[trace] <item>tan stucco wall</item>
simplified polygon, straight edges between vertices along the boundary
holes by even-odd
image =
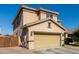
[[[54,32],[59,33],[64,33],[64,30],[63,30],[59,27],[53,23],[51,21],[51,27],[53,28],[48,28],[48,21],[46,22],[44,22],[40,24],[33,26],[32,26],[28,28],[29,30],[29,40],[34,40],[34,32],[32,34],[32,31],[43,32],[47,32],[54,33]],[[29,49],[34,49],[34,44],[33,46],[34,42],[29,42]],[[62,36],[61,39],[62,40],[61,44],[63,44],[63,39],[64,41],[62,34],[60,35]],[[58,29],[61,29],[61,32],[58,32]],[[32,36],[30,35],[33,34]]]
[[[16,28],[14,30],[14,34],[15,36],[17,32],[19,37],[20,34],[21,32],[20,31],[22,30],[20,29],[22,25],[23,27],[23,20],[22,22],[23,18],[23,13],[21,12],[18,17],[19,17],[20,23],[20,25]],[[17,25],[15,23],[17,22],[15,21],[13,25]],[[20,33],[18,33],[19,31]],[[17,18],[16,19],[17,21]]]
[[[36,12],[25,10],[27,11],[23,11],[23,25],[24,25],[28,23],[34,22],[38,20],[38,16]]]
[[[47,14],[51,14],[46,12],[40,11],[40,15],[38,16],[40,16],[40,20],[45,19],[47,19]],[[53,14],[52,13],[53,17],[52,20],[56,21],[57,23],[57,15]]]
[[[41,17],[38,19],[42,20],[47,18],[46,15],[47,17],[46,12],[44,12],[40,11],[39,17]]]
[[[20,22],[21,22],[19,27],[28,23],[34,22],[40,19],[43,20],[41,19],[46,19],[47,17],[47,12],[40,11],[39,16],[37,12],[29,10],[24,9],[19,15],[20,19],[19,17]],[[53,20],[57,21],[57,15],[53,15]],[[14,33],[18,31],[16,30],[14,30]],[[20,28],[15,28],[18,29]]]
[[[24,10],[23,13],[23,25],[28,24],[26,23],[31,23],[36,21],[39,20],[47,19],[47,12],[44,12],[40,11],[39,15],[37,12],[28,10]],[[53,18],[52,19],[56,21],[57,21],[57,15],[52,14],[53,16]]]
[[[14,30],[14,35],[18,36],[18,43],[19,47],[21,44],[20,35],[21,37],[22,29],[21,30],[19,26],[18,28]],[[17,34],[16,35],[16,33],[17,33]]]
[[[19,38],[19,44],[21,44],[20,39],[21,33],[22,35],[22,30],[21,26],[22,26],[28,23],[34,22],[38,20],[46,19],[47,17],[47,13],[45,12],[40,12],[39,16],[35,11],[27,10],[23,10],[23,11],[20,15],[21,18],[19,19],[21,22],[19,27],[18,27],[14,30],[14,34],[16,34],[16,32]],[[28,36],[27,40],[29,41],[33,41],[34,39],[34,33],[31,33],[33,31],[46,32],[51,32],[49,33],[53,32],[51,33],[55,32],[59,33],[57,32],[61,33],[65,33],[63,32],[65,31],[58,26],[52,22],[51,23],[51,27],[53,28],[48,28],[48,21],[46,22],[44,22],[40,24],[38,24],[34,26],[28,27],[28,34],[25,35],[29,35]],[[33,47],[34,49],[34,42],[29,42],[28,45],[28,47],[32,49]],[[53,15],[53,20],[57,21],[57,15]],[[30,35],[32,34],[32,36]],[[49,21],[50,21],[50,20],[49,19]],[[59,31],[59,29],[60,29],[60,30]],[[61,34],[61,36],[62,36],[62,35]]]
[[[14,33],[13,34],[18,36],[18,40],[19,44],[18,45],[22,44],[21,43],[20,38],[22,32],[22,28],[21,28],[23,25],[23,20],[22,22],[23,18],[23,14],[22,11],[19,15],[20,25],[16,28],[14,29]],[[16,22],[17,21],[13,22],[16,23]],[[15,25],[14,23],[13,25]],[[16,18],[16,20],[17,20],[17,19]]]
[[[46,22],[41,23],[34,26],[29,27],[30,32],[31,31],[35,31],[48,32],[60,32],[58,33],[62,32],[63,33],[65,31],[58,26],[52,22],[51,23],[51,28],[48,28],[48,22],[50,21],[46,21]],[[62,31],[59,31],[60,30]]]
[[[52,19],[57,22],[57,15],[53,15],[53,18]]]

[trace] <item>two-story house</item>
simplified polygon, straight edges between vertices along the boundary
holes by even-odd
[[[60,20],[59,21],[57,17],[59,13],[58,12],[54,12],[46,9],[40,8],[36,9],[29,7],[25,6],[21,6],[13,22],[14,35],[17,35],[18,36],[19,44],[20,45],[25,47],[29,49],[33,49],[46,48],[60,47],[61,46],[64,44],[64,35],[63,35],[65,31],[65,28],[61,25],[61,21]]]

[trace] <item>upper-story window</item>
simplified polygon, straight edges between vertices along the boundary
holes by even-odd
[[[62,32],[62,31],[59,27],[58,32]]]
[[[16,22],[16,26],[17,28],[20,24],[20,17],[17,17]]]
[[[47,14],[47,18],[53,18],[53,15],[51,14]]]
[[[48,22],[48,28],[51,28],[51,22]]]

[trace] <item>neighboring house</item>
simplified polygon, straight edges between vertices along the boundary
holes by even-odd
[[[21,6],[13,22],[14,31],[14,35],[17,35],[19,40],[19,45],[23,46],[29,49],[33,49],[46,48],[60,47],[61,46],[64,44],[64,36],[65,28],[61,25],[61,21],[60,20],[59,21],[57,17],[59,13],[55,12],[45,9],[42,8],[36,9],[29,7],[25,6]]]
[[[66,39],[67,38],[73,38],[73,31],[72,30],[68,30],[68,28],[65,32]]]

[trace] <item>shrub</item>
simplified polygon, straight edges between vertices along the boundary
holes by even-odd
[[[75,38],[75,40],[73,41],[79,42],[79,29],[76,29],[73,33],[73,34]]]
[[[79,46],[79,42],[76,42],[72,45],[75,46]]]
[[[70,44],[68,43],[73,42],[73,39],[72,38],[65,38],[64,42],[66,43],[64,44]]]

